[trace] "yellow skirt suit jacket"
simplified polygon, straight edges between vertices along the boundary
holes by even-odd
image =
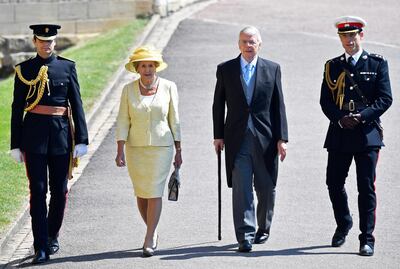
[[[175,82],[160,78],[157,91],[153,96],[152,101],[148,104],[142,100],[139,87],[139,79],[125,85],[122,92],[116,126],[116,141],[125,140],[126,160],[129,174],[133,184],[135,195],[142,198],[149,198],[162,197],[164,190],[166,180],[170,170],[174,151],[173,146],[175,141],[181,141],[179,116],[178,113],[178,94]]]

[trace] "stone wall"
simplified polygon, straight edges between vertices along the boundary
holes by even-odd
[[[183,7],[200,0],[114,0],[110,1],[100,0],[0,0],[0,77],[6,76],[12,71],[15,64],[35,54],[32,45],[32,32],[28,26],[32,24],[47,23],[59,24],[63,27],[57,40],[57,49],[63,42],[68,48],[81,34],[98,33],[119,26],[133,20],[139,16],[149,16],[155,13],[165,16]]]
[[[169,13],[174,12],[190,4],[201,1],[202,0],[154,0],[153,3],[153,12],[160,14],[162,16],[167,16]]]
[[[0,0],[0,35],[30,34],[30,30],[27,26],[31,24],[40,23],[54,23],[61,24],[63,28],[62,32],[75,34],[99,32],[127,22],[139,16],[147,16],[155,13],[159,13],[164,16],[185,6],[199,0],[114,0],[110,1],[100,0]]]
[[[0,0],[0,35],[30,34],[30,30],[27,26],[31,24],[40,23],[56,23],[62,25],[64,33],[74,33],[76,34],[98,32],[131,20],[138,15],[148,15],[152,13],[152,0],[115,0],[111,1],[97,0]]]

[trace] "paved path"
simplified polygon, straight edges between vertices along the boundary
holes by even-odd
[[[398,252],[400,239],[398,220],[400,216],[399,181],[400,173],[396,166],[399,162],[397,138],[400,124],[399,105],[396,99],[390,111],[383,117],[386,147],[381,152],[376,185],[378,194],[377,222],[375,235],[377,239],[375,256],[368,258],[358,256],[358,220],[355,176],[354,169],[350,172],[347,186],[350,204],[356,224],[349,234],[346,244],[340,248],[331,248],[329,244],[335,226],[324,180],[327,153],[321,148],[328,123],[321,111],[318,102],[324,61],[339,54],[342,50],[332,25],[332,19],[342,14],[349,1],[339,0],[334,2],[312,0],[301,4],[296,1],[282,0],[273,4],[268,1],[251,1],[223,0],[212,4],[183,20],[176,29],[164,50],[165,59],[170,67],[160,75],[176,82],[179,90],[183,138],[182,146],[184,162],[181,174],[183,180],[179,202],[165,201],[159,229],[160,239],[157,256],[147,259],[142,258],[140,249],[143,243],[144,228],[133,197],[131,184],[126,170],[114,167],[115,148],[113,121],[117,109],[112,111],[104,128],[108,133],[70,193],[66,218],[60,235],[61,249],[44,268],[277,268],[398,268],[400,263]],[[216,66],[219,62],[238,56],[237,41],[238,31],[247,24],[255,25],[261,30],[263,41],[261,56],[277,61],[281,64],[289,124],[289,155],[280,168],[275,215],[270,240],[264,245],[254,246],[254,251],[248,254],[237,253],[232,222],[230,190],[223,187],[223,240],[217,241],[216,159],[212,145],[211,108]],[[400,6],[397,0],[383,0],[378,7],[360,0],[354,0],[345,13],[355,13],[368,20],[370,26],[366,30],[365,49],[385,55],[389,61],[395,99],[400,81],[400,34],[395,30],[400,24],[400,19],[396,12]],[[165,18],[157,27],[159,33],[167,35],[172,22]],[[27,260],[15,259],[9,266],[29,267]],[[150,36],[161,48],[166,43]]]

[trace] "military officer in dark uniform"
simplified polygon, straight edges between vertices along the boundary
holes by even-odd
[[[345,182],[353,158],[356,165],[358,195],[359,227],[361,232],[359,236],[360,244],[359,254],[363,256],[372,256],[374,252],[374,245],[375,239],[373,235],[375,223],[376,195],[375,190],[376,168],[379,152],[383,144],[383,131],[379,117],[392,105],[392,98],[387,61],[380,55],[368,53],[360,47],[364,36],[363,28],[367,25],[365,21],[359,17],[345,16],[337,19],[335,23],[345,53],[326,62],[323,82],[321,87],[320,106],[330,122],[324,146],[328,151],[327,176],[326,180],[337,226],[336,230],[332,239],[332,247],[339,247],[344,244],[347,234],[354,224],[348,206]]]
[[[11,129],[11,156],[18,162],[25,162],[30,191],[30,213],[32,220],[32,226],[35,254],[32,263],[36,264],[45,262],[49,259],[49,255],[58,251],[59,245],[57,238],[62,223],[66,201],[68,176],[70,176],[72,164],[76,158],[83,156],[87,152],[88,134],[75,65],[73,61],[58,56],[54,54],[55,40],[60,25],[41,24],[30,26],[34,33],[33,42],[37,52],[37,56],[17,65],[14,86],[14,96],[12,106]],[[46,199],[48,184],[50,189],[50,197],[49,210],[47,210]]]

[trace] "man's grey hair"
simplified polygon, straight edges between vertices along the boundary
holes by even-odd
[[[257,39],[259,43],[262,43],[262,40],[261,35],[259,31],[256,27],[252,26],[248,26],[244,27],[240,32],[239,35],[243,33],[251,36],[256,36]]]

